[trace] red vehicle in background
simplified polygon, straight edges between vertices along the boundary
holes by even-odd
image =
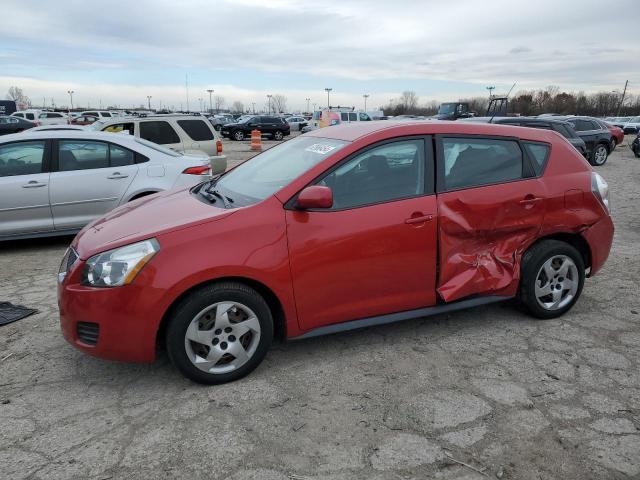
[[[84,228],[73,241],[60,266],[58,293],[61,326],[64,337],[75,347],[94,356],[126,361],[153,362],[158,342],[165,344],[174,366],[194,381],[213,384],[238,379],[253,370],[263,359],[275,336],[293,340],[431,315],[518,297],[528,314],[542,319],[558,317],[571,309],[580,296],[586,276],[596,275],[608,257],[614,229],[609,213],[608,185],[571,144],[555,131],[501,125],[454,122],[361,122],[316,130],[272,148],[222,175],[193,188],[163,192],[124,205]]]
[[[611,142],[611,151],[613,151],[617,145],[621,144],[624,140],[624,132],[622,128],[613,125],[606,121],[600,120],[600,121],[609,131],[612,137]]]
[[[75,118],[73,118],[70,122],[70,124],[75,125],[90,125],[97,121],[98,117],[87,115],[83,115],[85,116],[79,116]]]

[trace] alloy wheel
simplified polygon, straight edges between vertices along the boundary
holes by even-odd
[[[608,153],[606,147],[601,144],[597,146],[594,156],[594,162],[596,165],[600,165],[604,164],[607,158]]]
[[[565,255],[555,255],[547,260],[542,266],[538,272],[535,283],[535,294],[538,304],[543,308],[551,311],[561,309],[570,303],[577,293],[579,285],[579,277],[577,267],[572,259]]]
[[[207,373],[217,374],[228,373],[236,370],[249,361],[258,347],[260,341],[261,329],[259,320],[255,313],[248,307],[238,302],[217,302],[206,308],[196,315],[190,323],[185,333],[184,345],[188,358],[195,367]]]
[[[240,141],[244,139],[244,133],[241,131],[236,131],[234,134],[234,136],[235,140]]]

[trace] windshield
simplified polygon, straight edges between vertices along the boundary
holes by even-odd
[[[135,141],[147,147],[167,155],[174,157],[179,157],[183,155],[181,154],[157,144],[140,138],[135,138]]]
[[[456,108],[456,104],[452,103],[446,103],[441,105],[438,111],[438,114],[449,114],[454,113]]]
[[[246,123],[252,120],[255,117],[246,117],[238,119],[237,123]]]
[[[343,148],[348,142],[332,139],[301,136],[271,148],[242,164],[225,175],[217,182],[216,187],[225,195],[233,199],[235,206],[249,205],[265,199],[276,192],[332,154]]]

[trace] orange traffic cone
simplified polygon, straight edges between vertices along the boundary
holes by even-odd
[[[261,132],[256,129],[251,131],[251,145],[250,149],[253,151],[261,151],[262,149],[261,136]]]

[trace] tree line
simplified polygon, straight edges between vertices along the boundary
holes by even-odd
[[[627,95],[621,105],[621,94],[616,92],[600,92],[587,94],[583,92],[570,92],[562,91],[556,86],[550,86],[543,89],[535,90],[521,90],[509,97],[508,113],[530,116],[546,113],[555,113],[565,115],[582,115],[599,117],[610,116],[634,116],[640,114],[640,95]],[[414,91],[405,91],[397,98],[391,100],[386,106],[380,107],[388,115],[436,115],[440,103],[434,100],[422,105],[419,104],[419,98]],[[481,116],[485,114],[489,103],[489,97],[479,96],[475,97],[456,99],[461,102],[469,102],[471,110]]]

